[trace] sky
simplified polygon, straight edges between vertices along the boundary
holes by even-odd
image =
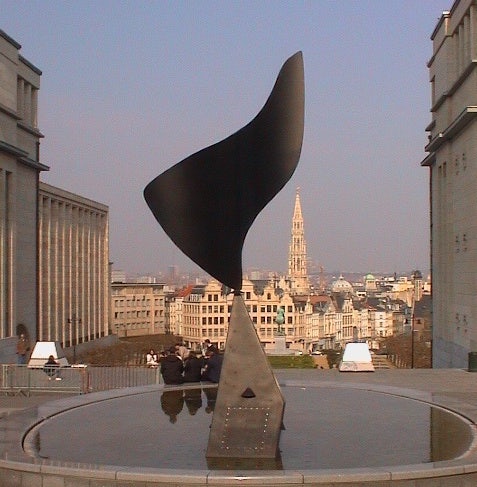
[[[22,46],[20,53],[42,71],[39,101],[39,127],[42,134],[40,161],[51,169],[41,174],[42,181],[109,206],[110,258],[114,267],[131,275],[156,274],[174,264],[186,273],[199,270],[171,241],[153,217],[142,196],[143,188],[156,176],[193,153],[223,139],[245,126],[263,107],[283,62],[297,51],[303,51],[305,74],[305,131],[300,161],[293,177],[259,215],[247,235],[243,252],[244,271],[255,268],[286,272],[295,194],[299,187],[309,259],[327,272],[400,273],[429,269],[429,169],[419,165],[426,155],[427,126],[430,122],[430,88],[427,63],[432,54],[431,35],[443,11],[451,8],[452,0],[229,1],[84,0],[80,2],[53,0],[0,0],[0,28]]]

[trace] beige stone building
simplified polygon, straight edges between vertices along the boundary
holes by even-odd
[[[35,341],[37,333],[37,300],[38,278],[37,243],[37,223],[38,205],[37,194],[40,172],[49,168],[39,162],[39,147],[42,136],[38,127],[38,91],[40,87],[41,71],[23,57],[20,53],[21,46],[4,32],[0,30],[0,339],[16,335],[21,331],[28,333],[30,340]]]
[[[127,337],[157,334],[164,334],[166,331],[166,308],[164,288],[164,284],[156,283],[118,283],[116,282],[111,284],[112,288],[112,330],[120,337]]]
[[[309,305],[307,301],[300,301],[278,287],[276,282],[267,280],[259,281],[251,281],[244,278],[242,286],[242,291],[246,308],[255,327],[261,343],[265,349],[272,347],[277,329],[276,318],[278,307],[283,306],[285,311],[285,321],[283,328],[286,335],[287,346],[292,349],[303,351],[304,347],[307,314],[305,310]],[[200,348],[205,339],[209,339],[219,347],[224,348],[225,344],[233,298],[232,294],[224,294],[224,287],[214,279],[203,285],[192,286],[180,294],[181,324],[180,334],[187,346],[196,349]]]
[[[39,291],[38,340],[51,341],[59,341],[63,347],[69,347],[110,335],[109,316],[109,236],[108,207],[102,204],[44,183],[40,181],[38,192],[39,223],[38,227]]]
[[[430,169],[431,222],[431,269],[433,304],[432,324],[433,328],[433,367],[467,367],[468,353],[477,351],[477,281],[475,277],[477,269],[477,46],[477,6],[473,0],[456,0],[449,11],[443,13],[432,34],[433,54],[428,64],[431,87],[431,108],[432,120],[426,129],[429,133],[429,142],[426,149],[429,154],[420,164]]]

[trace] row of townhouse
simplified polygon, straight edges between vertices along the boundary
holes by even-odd
[[[286,337],[287,347],[304,353],[326,348],[341,348],[351,341],[365,341],[373,348],[379,348],[379,342],[385,337],[404,332],[404,327],[410,312],[409,307],[402,301],[389,298],[359,298],[347,290],[326,295],[292,295],[282,288],[283,282],[272,281],[256,281],[244,280],[242,290],[245,304],[263,347],[267,350],[274,347],[274,337],[278,329],[275,319],[279,308],[283,308],[285,312],[285,322],[282,327]],[[165,297],[165,332],[181,336],[188,347],[198,349],[207,338],[223,349],[225,344],[233,296],[229,290],[216,281],[212,280],[205,284],[192,286]]]
[[[281,327],[286,337],[287,346],[298,351],[307,352],[323,349],[343,348],[350,341],[365,341],[373,348],[379,348],[379,342],[386,337],[409,332],[413,307],[407,303],[408,288],[414,288],[414,283],[408,283],[398,299],[394,287],[388,293],[373,285],[364,295],[356,293],[353,286],[341,277],[334,281],[326,294],[297,295],[290,292],[289,282],[283,278],[255,280],[244,279],[242,289],[245,304],[263,347],[267,350],[274,347],[274,342],[278,327],[275,321],[279,307],[284,309],[285,321]],[[189,347],[198,349],[207,338],[223,348],[225,344],[233,296],[228,289],[214,279],[204,284],[190,285],[174,292],[164,284],[154,283],[112,283],[112,328],[120,337],[159,334],[171,334],[182,337]]]

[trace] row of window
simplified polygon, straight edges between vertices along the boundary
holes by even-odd
[[[217,302],[219,301],[219,297],[222,296],[221,300],[222,298],[223,300],[223,295],[217,294],[207,294],[207,301],[210,302],[212,301]],[[243,294],[245,295],[244,296],[246,301],[250,301],[252,298],[252,293],[248,291]],[[191,301],[200,301],[200,295],[190,295],[189,297]],[[267,301],[272,299],[272,293],[268,292],[266,296]]]
[[[143,317],[147,318],[151,316],[151,312],[149,311],[125,311],[127,312],[119,311],[115,311],[114,314],[115,319],[118,319],[126,317],[127,318],[138,318]],[[163,315],[163,311],[161,310],[157,310],[155,311],[154,312],[154,317],[162,317]]]
[[[151,300],[147,299],[137,299],[133,298],[128,300],[120,299],[115,299],[113,304],[117,307],[146,307],[151,306]],[[153,304],[157,307],[160,306],[164,306],[163,300],[155,299]]]

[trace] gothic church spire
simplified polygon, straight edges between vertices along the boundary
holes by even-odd
[[[292,294],[309,294],[310,289],[307,270],[307,260],[306,243],[304,235],[304,224],[301,207],[299,188],[297,188],[296,193],[295,204],[292,222],[291,238],[289,250],[288,273],[288,278],[291,284],[291,290]]]

